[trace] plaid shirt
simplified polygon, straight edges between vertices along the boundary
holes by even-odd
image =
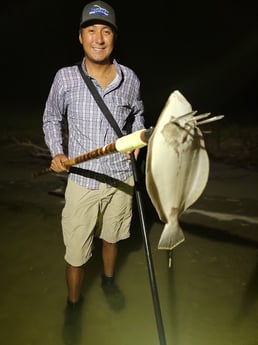
[[[69,159],[76,157],[116,141],[117,137],[113,129],[99,108],[81,76],[77,65],[60,69],[56,74],[47,99],[43,116],[43,130],[46,144],[51,152],[52,157],[58,154],[64,153],[63,140],[63,121],[66,116],[68,127],[68,150],[67,154]],[[95,79],[92,79],[98,91],[101,95],[123,133],[127,134],[124,128],[127,119],[133,115],[134,119],[132,126],[132,131],[140,130],[144,128],[143,105],[140,95],[140,83],[138,78],[134,72],[129,68],[118,63],[114,60],[117,73],[117,77],[106,89],[102,89]],[[75,166],[89,173],[83,176],[78,174],[70,173],[68,177],[80,185],[89,189],[99,189],[99,182],[97,176],[108,177],[123,181],[132,175],[132,169],[126,158],[125,154],[117,153],[90,160]],[[84,60],[82,64],[86,74],[84,66]]]

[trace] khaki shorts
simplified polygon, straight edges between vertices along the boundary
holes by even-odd
[[[130,236],[130,226],[132,214],[132,204],[134,180],[132,176],[125,181],[120,183],[116,188],[112,187],[107,188],[105,183],[101,183],[99,190],[90,190],[80,186],[69,179],[65,194],[65,205],[62,214],[62,227],[64,243],[66,248],[65,257],[66,262],[74,266],[80,266],[87,262],[92,255],[93,240],[94,236],[105,240],[110,243],[115,243]]]

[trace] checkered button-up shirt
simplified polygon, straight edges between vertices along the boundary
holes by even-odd
[[[47,99],[43,116],[43,130],[46,143],[53,157],[58,154],[64,153],[62,128],[64,117],[66,117],[68,126],[68,150],[67,154],[69,159],[76,157],[116,141],[118,137],[104,115],[99,108],[81,76],[79,71],[77,65],[62,68],[56,73]],[[132,131],[140,130],[144,128],[144,119],[143,115],[144,109],[142,101],[140,97],[140,83],[138,78],[134,72],[126,66],[119,64],[114,59],[114,63],[116,67],[117,75],[115,79],[106,89],[102,89],[95,79],[92,80],[119,126],[123,133],[127,134],[124,129],[127,119],[133,115],[134,119],[132,126]],[[99,185],[99,180],[92,177],[92,172],[96,172],[96,176],[105,176],[113,178],[117,180],[123,181],[132,175],[132,169],[126,158],[125,154],[117,153],[86,161],[75,166],[80,170],[83,169],[90,172],[90,177],[80,175],[73,173],[69,173],[69,178],[80,185],[89,189],[98,189]],[[82,64],[86,74],[84,66],[84,60]]]

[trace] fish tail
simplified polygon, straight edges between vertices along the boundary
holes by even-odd
[[[167,223],[164,227],[163,231],[160,238],[158,245],[158,249],[171,250],[184,241],[185,239],[182,229],[178,223],[176,224]]]

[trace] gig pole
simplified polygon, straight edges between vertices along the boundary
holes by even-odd
[[[143,206],[138,175],[135,157],[133,152],[131,152],[130,155],[135,185],[135,192],[137,204],[140,220],[142,233],[144,244],[146,257],[149,276],[150,284],[152,295],[157,326],[160,344],[161,345],[166,345],[166,342],[164,329],[161,312],[155,276],[152,257],[150,246],[146,230],[146,224],[145,222]]]

